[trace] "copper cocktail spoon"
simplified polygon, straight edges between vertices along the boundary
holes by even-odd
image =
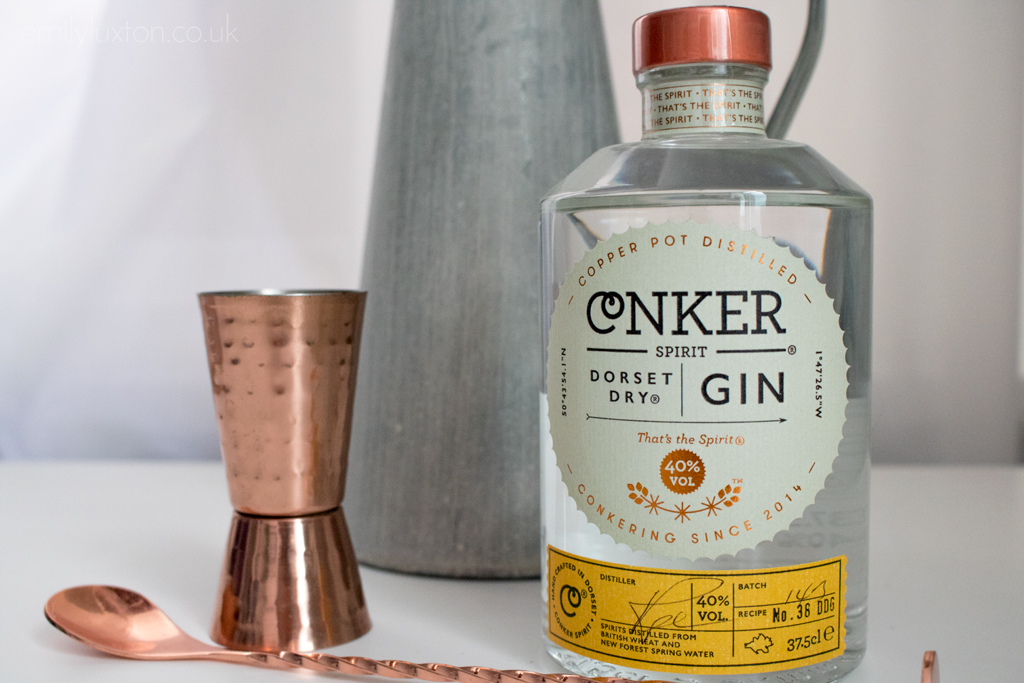
[[[545,674],[523,671],[502,671],[480,667],[458,667],[442,664],[418,664],[394,660],[381,661],[360,657],[338,657],[321,653],[305,654],[290,652],[260,652],[232,650],[206,644],[184,633],[164,612],[142,595],[124,588],[96,585],[67,588],[47,600],[44,612],[49,622],[66,634],[102,652],[126,658],[149,660],[197,659],[246,664],[277,669],[298,669],[354,675],[377,675],[395,678],[415,678],[433,682],[452,681],[464,683],[632,683],[623,679],[592,679],[575,675]]]

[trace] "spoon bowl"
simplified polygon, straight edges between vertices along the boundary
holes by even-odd
[[[208,645],[186,634],[159,608],[144,596],[130,589],[99,585],[88,585],[65,589],[52,596],[44,606],[44,614],[51,624],[69,636],[105,653],[132,659],[155,660],[206,659],[284,669],[299,667],[324,671],[333,669],[311,662],[302,662],[303,656],[285,653],[268,653],[231,650]]]
[[[203,645],[180,630],[164,613],[145,597],[131,590],[109,586],[80,586],[62,591],[50,598],[45,605],[44,612],[49,622],[66,634],[105,652],[124,657],[148,659],[163,658],[179,651],[184,644]]]

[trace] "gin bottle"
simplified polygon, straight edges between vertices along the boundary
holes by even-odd
[[[546,367],[541,404],[544,633],[549,651],[563,666],[583,675],[686,681],[833,681],[855,668],[865,652],[867,594],[872,232],[870,197],[809,146],[765,137],[763,91],[771,65],[768,18],[748,8],[680,8],[643,16],[634,24],[634,72],[644,100],[642,141],[602,148],[567,177],[542,202],[542,308]]]

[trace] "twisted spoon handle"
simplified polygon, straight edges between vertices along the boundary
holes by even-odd
[[[413,678],[437,683],[635,683],[618,677],[594,679],[570,674],[543,674],[529,671],[509,670],[499,670],[483,667],[458,667],[437,663],[420,664],[398,660],[378,660],[362,657],[339,657],[321,653],[307,655],[288,653],[287,661],[296,666],[317,671],[329,671],[349,675],[374,675],[393,678]]]

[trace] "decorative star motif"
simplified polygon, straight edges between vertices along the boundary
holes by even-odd
[[[690,512],[690,506],[685,505],[685,503],[679,503],[674,510],[675,514],[676,512],[675,518],[679,520],[682,524],[689,518]]]
[[[707,497],[705,505],[702,509],[707,511],[709,518],[713,513],[716,517],[721,507],[721,501],[716,501],[711,497]]]
[[[657,495],[652,493],[639,482],[627,484],[629,498],[632,502],[647,509],[649,514],[658,514],[663,511],[673,513],[675,519],[683,523],[690,519],[691,515],[701,512],[707,512],[709,517],[713,515],[717,517],[718,513],[725,507],[730,507],[740,501],[739,493],[742,489],[738,486],[726,485],[723,489],[718,491],[717,496],[707,496],[703,505],[695,508],[682,502],[677,504],[671,510],[664,501]]]
[[[657,515],[659,510],[663,510],[666,509],[662,507],[660,499],[657,495],[651,495],[647,502],[645,506],[649,510],[649,514],[652,512]]]

